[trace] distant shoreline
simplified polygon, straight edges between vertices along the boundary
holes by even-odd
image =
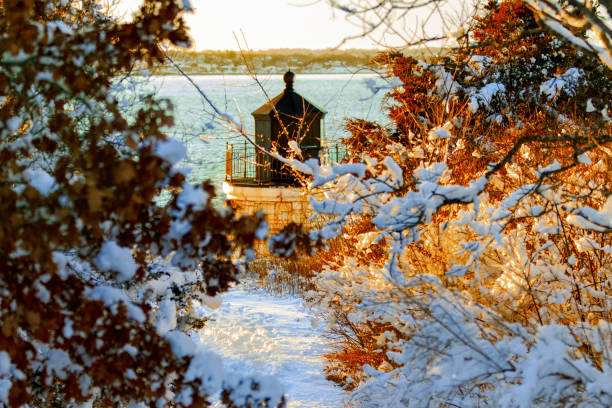
[[[143,62],[135,65],[133,73],[138,74],[141,70],[145,70],[153,75],[160,76],[176,75],[179,71],[172,65],[177,64],[188,75],[215,76],[222,75],[226,76],[247,75],[251,72],[257,72],[258,76],[271,75],[281,75],[289,69],[298,75],[356,75],[365,74],[382,75],[378,71],[384,71],[387,67],[386,62],[379,59],[381,54],[380,50],[322,50],[288,49],[253,51],[244,54],[233,51],[209,51],[195,52],[174,49],[168,51],[165,55],[171,61],[164,61],[149,68]],[[432,59],[436,50],[431,49],[431,57],[424,51],[413,50],[405,53],[415,58],[426,60]],[[443,49],[436,49],[441,54],[448,51]]]
[[[369,71],[363,72],[366,70],[359,70],[356,72],[323,72],[325,71],[317,72],[295,72],[296,75],[360,75],[380,76],[385,73]],[[192,76],[252,76],[248,73],[226,72],[212,72],[198,73],[186,72],[187,75]],[[162,73],[150,73],[151,76],[180,76],[184,75],[177,71],[176,73],[160,72]],[[263,73],[256,73],[255,76],[278,75],[283,75],[284,72],[267,72]],[[133,72],[132,76],[145,76],[140,72]]]

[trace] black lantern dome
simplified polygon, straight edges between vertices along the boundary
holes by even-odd
[[[282,76],[285,83],[285,87],[284,91],[271,100],[251,113],[257,119],[265,115],[269,115],[274,116],[276,113],[300,118],[305,116],[324,115],[324,112],[311,103],[303,97],[294,91],[293,85],[295,76],[294,72],[288,71]]]

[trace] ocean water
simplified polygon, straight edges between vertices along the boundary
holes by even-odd
[[[225,175],[225,155],[226,143],[242,146],[245,142],[244,138],[226,124],[206,99],[210,101],[222,114],[231,116],[234,121],[242,124],[247,133],[252,135],[254,131],[254,120],[250,113],[284,90],[282,75],[270,75],[258,77],[259,83],[245,75],[208,75],[191,77],[207,98],[203,96],[184,76],[162,76],[152,77],[148,85],[161,97],[170,99],[175,109],[175,124],[169,131],[171,136],[181,140],[188,146],[188,157],[179,166],[192,169],[187,179],[194,184],[210,178],[216,187],[218,195],[222,198],[221,186]],[[324,141],[338,140],[347,134],[343,129],[346,118],[359,118],[384,122],[385,118],[381,108],[387,83],[384,79],[371,74],[335,74],[307,75],[296,75],[294,90],[325,112],[324,129]]]

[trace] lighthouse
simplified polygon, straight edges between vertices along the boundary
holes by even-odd
[[[228,144],[226,148],[226,172],[223,189],[230,204],[239,214],[250,214],[263,209],[267,214],[270,231],[274,233],[290,222],[305,223],[309,217],[309,203],[294,174],[285,164],[269,155],[246,144],[239,146]],[[298,159],[305,160],[320,157],[322,144],[325,113],[294,90],[295,73],[288,71],[283,76],[285,87],[281,93],[252,112],[255,123],[255,143],[266,151],[276,151],[285,158],[292,154],[298,154]]]

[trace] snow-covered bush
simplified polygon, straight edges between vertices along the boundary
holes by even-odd
[[[312,207],[335,220],[312,237],[342,239],[354,222],[368,219],[373,228],[348,238],[360,252],[374,245],[383,245],[388,255],[383,262],[363,262],[348,251],[336,255],[317,282],[318,290],[312,293],[312,303],[329,317],[331,333],[339,334],[338,352],[330,354],[330,377],[353,389],[353,405],[366,407],[481,406],[609,406],[612,402],[612,253],[611,114],[612,72],[596,59],[539,27],[532,12],[519,1],[490,2],[472,28],[473,43],[434,66],[391,54],[389,69],[402,82],[389,95],[388,111],[393,124],[389,127],[355,120],[347,124],[353,135],[346,142],[354,162],[328,168],[309,163],[313,187],[324,186],[328,198]]]
[[[237,263],[251,255],[254,239],[265,236],[262,216],[236,218],[230,211],[220,212],[210,203],[214,195],[211,184],[189,185],[176,163],[185,155],[185,146],[165,136],[162,130],[173,123],[171,103],[147,96],[128,119],[111,90],[120,75],[126,75],[137,61],[151,62],[164,59],[159,43],[166,41],[179,46],[189,44],[183,17],[189,1],[145,1],[131,22],[118,23],[100,12],[95,1],[57,1],[9,1],[0,3],[0,207],[2,214],[0,237],[0,406],[205,406],[213,393],[229,405],[246,407],[283,405],[283,397],[269,379],[245,378],[232,374],[224,375],[219,359],[177,329],[177,304],[194,299],[215,305],[215,295],[237,279]],[[158,206],[154,198],[164,189],[171,191],[168,205]],[[155,267],[164,258],[169,263],[162,269]]]
[[[543,20],[547,27],[576,46],[594,55],[609,68],[612,69],[612,4],[608,1],[570,0],[559,2],[547,0],[524,0],[532,9],[539,19]]]

